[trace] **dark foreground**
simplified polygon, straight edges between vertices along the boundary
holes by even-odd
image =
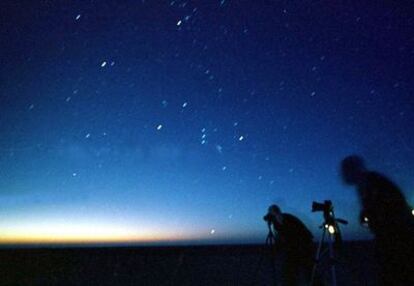
[[[130,247],[96,248],[64,248],[0,249],[0,285],[6,285],[273,285],[279,274],[280,264],[276,263],[276,271],[272,271],[268,256],[261,255],[265,252],[262,246],[203,246],[181,247]],[[345,243],[340,255],[337,269],[338,285],[375,285],[375,265],[373,257],[372,245],[368,242]]]

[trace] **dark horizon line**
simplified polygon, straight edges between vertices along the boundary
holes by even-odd
[[[0,250],[7,249],[49,249],[60,248],[58,249],[71,248],[75,249],[78,248],[142,248],[181,248],[226,247],[252,247],[263,246],[266,244],[258,242],[216,241],[203,241],[177,241],[165,243],[166,242],[151,242],[141,243],[137,242],[125,243],[112,243],[108,242],[102,243],[34,243],[20,243],[0,244]],[[347,244],[364,243],[372,241],[373,240],[368,238],[364,239],[349,239],[342,241]],[[319,242],[315,240],[314,243],[316,244]]]

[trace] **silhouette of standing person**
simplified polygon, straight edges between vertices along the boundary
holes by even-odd
[[[341,165],[342,176],[345,183],[356,187],[359,196],[362,209],[360,215],[360,222],[368,225],[369,229],[375,236],[376,253],[380,268],[380,277],[381,285],[414,285],[414,218],[411,213],[411,209],[399,187],[382,174],[373,171],[369,171],[365,166],[364,160],[360,156],[352,155],[343,159]]]
[[[269,206],[268,213],[264,219],[270,221],[276,233],[276,249],[281,252],[283,261],[282,270],[282,285],[298,285],[301,278],[307,282],[309,281],[311,271],[313,263],[314,254],[313,241],[313,236],[301,220],[290,214],[281,212],[280,208],[276,205]]]

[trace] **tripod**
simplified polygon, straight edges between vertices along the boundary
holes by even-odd
[[[265,243],[266,246],[270,246],[273,250],[272,246],[274,246],[276,241],[276,239],[274,234],[271,228],[271,223],[268,223],[268,234],[266,238]]]
[[[330,268],[331,276],[331,285],[336,286],[336,273],[335,264],[336,260],[334,254],[334,244],[339,245],[342,241],[341,232],[339,226],[339,224],[347,225],[349,223],[346,220],[335,217],[334,209],[331,201],[325,199],[324,203],[319,203],[314,201],[312,204],[312,212],[323,211],[324,223],[319,227],[323,229],[321,238],[319,242],[311,277],[310,286],[314,286],[315,284],[316,275],[318,268],[321,268],[321,263],[323,258],[328,254],[328,267]],[[328,246],[324,248],[324,243],[327,235]]]
[[[313,286],[315,282],[317,272],[321,262],[324,257],[328,254],[329,256],[328,264],[330,268],[331,276],[332,286],[336,286],[336,272],[335,265],[334,248],[333,244],[335,240],[335,227],[326,223],[324,223],[319,227],[323,229],[321,238],[319,242],[317,252],[315,258],[315,262],[312,271],[310,286]],[[324,248],[324,243],[327,236],[328,246]]]
[[[264,248],[265,250],[269,250],[264,253],[263,253],[257,265],[257,267],[255,273],[255,280],[253,285],[257,285],[261,283],[257,283],[257,278],[259,271],[261,268],[266,255],[266,252],[270,254],[269,260],[271,264],[273,274],[275,283],[276,283],[276,279],[275,254],[275,248],[276,238],[271,228],[271,224],[272,223],[268,222],[268,234],[265,241]]]

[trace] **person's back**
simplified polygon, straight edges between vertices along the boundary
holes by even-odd
[[[414,218],[411,214],[411,210],[402,192],[397,185],[383,175],[372,171],[368,171],[362,158],[354,155],[346,157],[342,162],[341,165],[344,182],[357,188],[362,207],[360,219],[363,223],[367,222],[371,232],[375,235],[375,239],[377,258],[380,268],[381,285],[414,285]]]
[[[276,247],[281,256],[283,261],[282,272],[282,285],[297,285],[299,281],[303,280],[307,282],[310,278],[314,255],[313,247],[312,234],[301,220],[290,214],[286,213],[282,213],[278,206],[274,205],[269,208],[269,213],[272,218],[271,220],[274,229],[277,233]]]
[[[368,224],[372,232],[378,236],[393,236],[396,232],[403,231],[413,231],[413,218],[410,212],[410,208],[403,194],[397,185],[383,175],[376,172],[369,171],[364,173],[362,178],[358,185],[358,189],[362,206],[361,217],[368,219]]]
[[[278,235],[283,248],[287,251],[301,251],[302,248],[306,246],[307,247],[313,243],[313,236],[304,224],[296,217],[288,213],[282,213],[283,221],[283,225],[277,228]]]

